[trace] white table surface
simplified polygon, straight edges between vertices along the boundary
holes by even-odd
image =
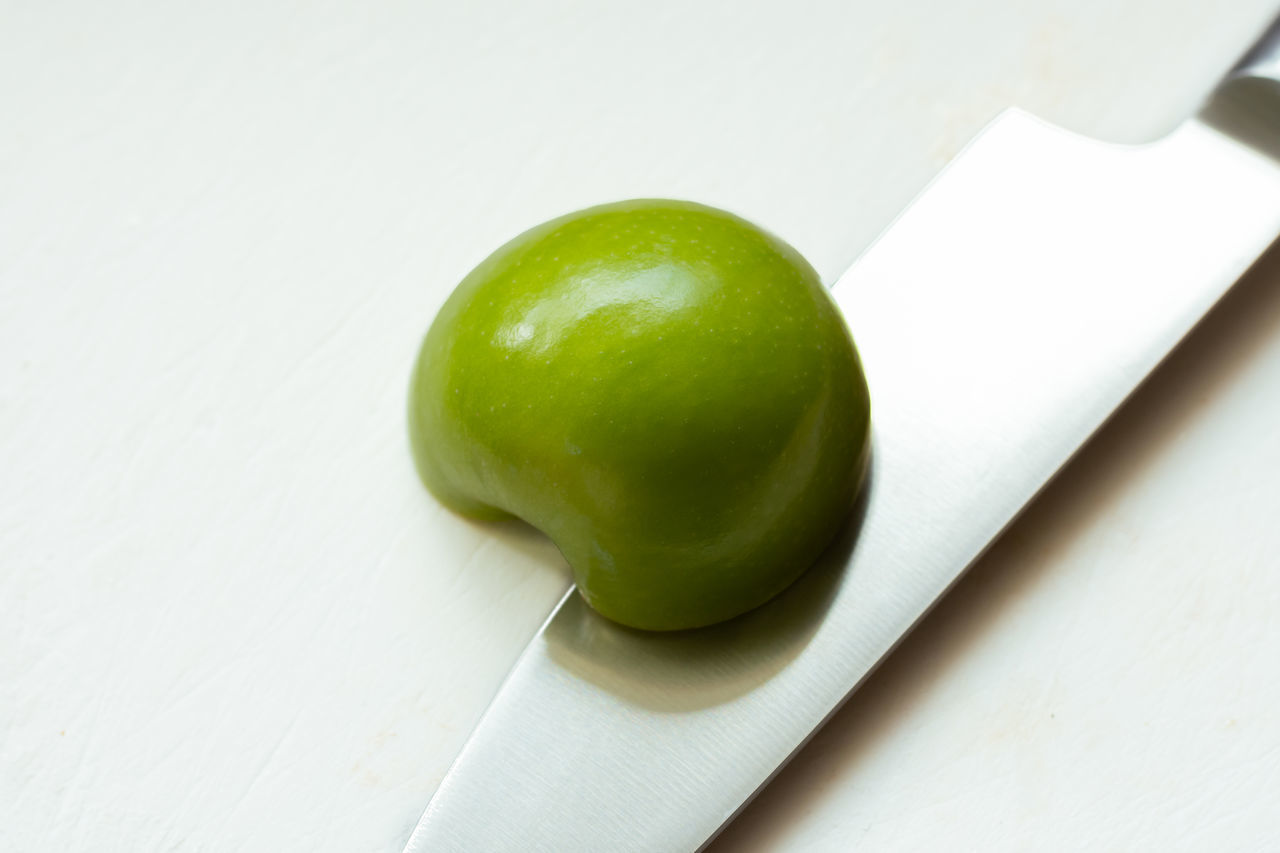
[[[1126,142],[1156,137],[1190,110],[1274,10],[1274,0],[990,0],[910,2],[381,3],[0,2],[0,851],[396,851],[509,666],[568,582],[554,548],[523,531],[467,523],[437,508],[414,478],[402,425],[408,372],[422,331],[454,283],[502,239],[553,214],[618,197],[676,195],[730,208],[785,236],[832,281],[964,142],[1003,107],[1015,103],[1075,130]],[[898,653],[713,847],[713,851],[1276,849],[1280,823],[1280,259],[1227,302]]]

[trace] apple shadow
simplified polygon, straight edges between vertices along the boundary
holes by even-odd
[[[572,571],[558,548],[543,532],[522,519],[513,517],[496,520],[479,520],[458,515],[462,522],[482,532],[485,536],[500,542],[504,548],[519,554],[561,576],[568,582],[572,583]]]
[[[637,706],[660,711],[687,711],[715,706],[747,693],[780,672],[808,643],[826,613],[839,588],[862,525],[875,466],[873,452],[855,508],[837,536],[811,568],[781,594],[757,608],[724,623],[698,629],[673,632],[647,632],[618,625],[597,614],[576,594],[568,597],[544,629],[548,653],[556,663],[575,675]]]
[[[1106,523],[1108,512],[1134,482],[1169,452],[1172,444],[1259,355],[1264,348],[1280,339],[1280,246],[1274,245],[1160,366],[903,643],[868,679],[817,735],[705,850],[709,853],[773,849],[782,843],[789,829],[838,788],[830,783],[850,773],[898,724],[903,713],[930,695],[947,672],[990,632],[995,630],[1038,585],[1046,582],[1055,557],[1086,529]]]

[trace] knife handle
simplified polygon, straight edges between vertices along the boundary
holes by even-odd
[[[1225,78],[1222,85],[1241,79],[1258,79],[1280,83],[1280,18],[1275,18],[1266,30],[1246,53],[1241,57]]]

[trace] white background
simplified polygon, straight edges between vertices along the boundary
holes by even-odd
[[[1073,129],[1116,141],[1152,139],[1189,112],[1273,12],[1273,0],[978,0],[947,2],[326,3],[0,2],[0,851],[396,851],[505,672],[568,582],[555,549],[521,529],[470,524],[439,509],[415,481],[402,424],[408,373],[421,333],[453,284],[494,246],[535,221],[591,203],[636,196],[682,196],[735,210],[790,240],[832,281],[960,146],[1003,107],[1014,103]],[[713,851],[1271,849],[1280,837],[1280,487],[1280,259],[1240,288],[854,700],[714,846]]]

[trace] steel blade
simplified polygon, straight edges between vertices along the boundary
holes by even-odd
[[[707,843],[831,714],[1280,232],[1280,170],[1276,163],[1201,120],[1192,120],[1157,144],[1133,147],[1108,145],[1066,133],[1021,113],[1009,111],[970,145],[837,284],[834,293],[858,342],[872,389],[875,458],[858,517],[820,565],[776,601],[727,625],[676,635],[649,634],[622,629],[598,617],[571,592],[525,652],[428,807],[406,851],[695,851]]]

